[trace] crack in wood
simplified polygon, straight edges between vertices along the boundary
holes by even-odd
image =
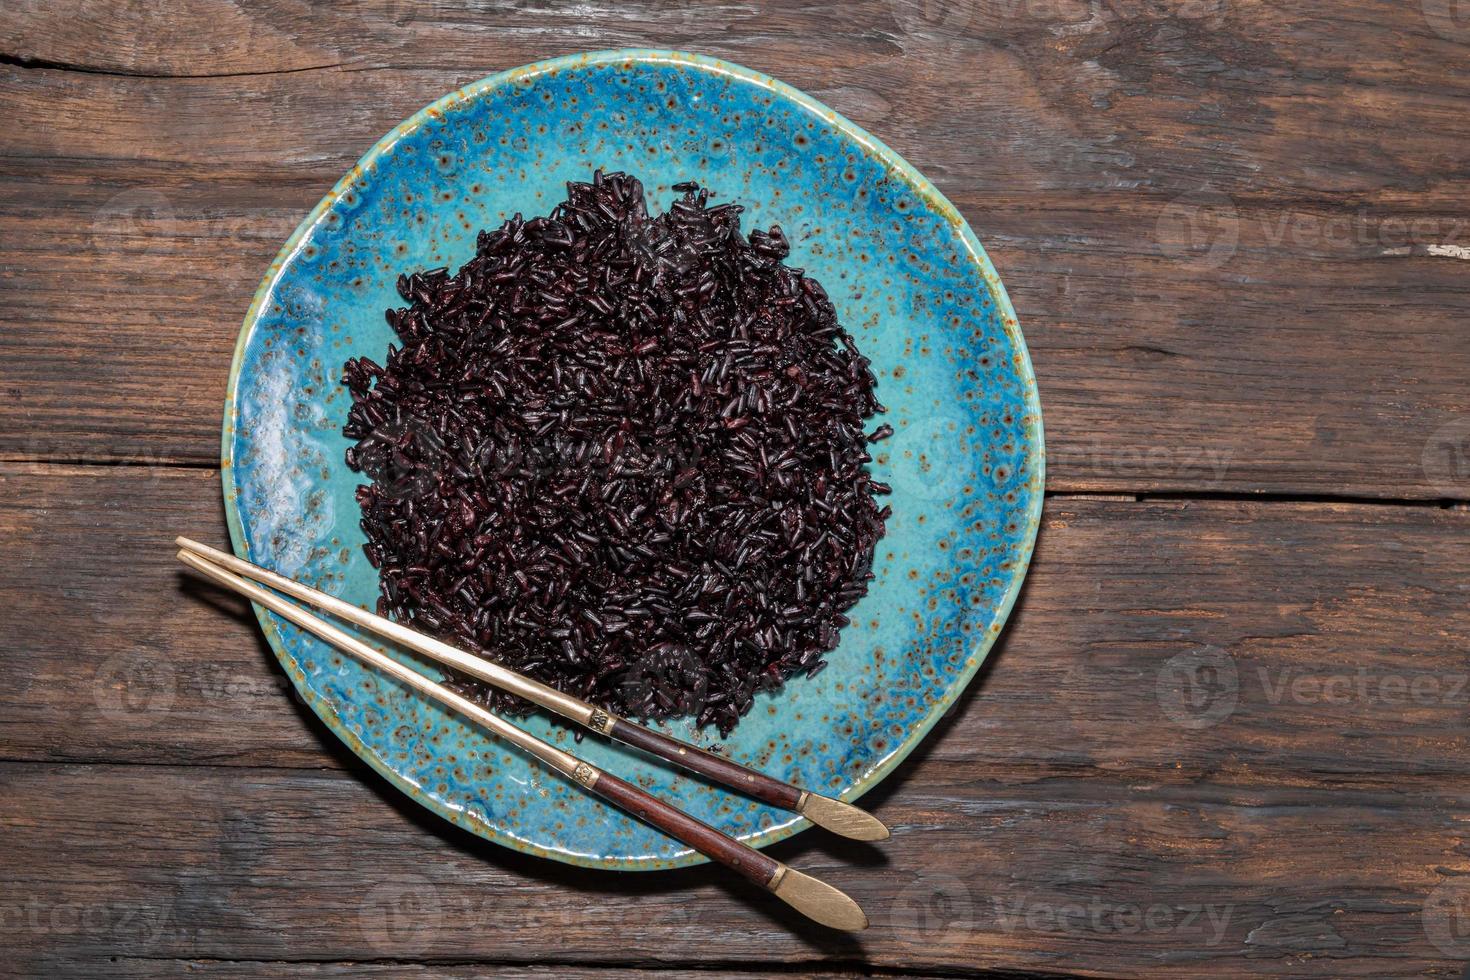
[[[1240,490],[1232,491],[1186,490],[1152,491],[1125,487],[1100,490],[1067,487],[1045,490],[1047,500],[1083,499],[1104,502],[1130,502],[1211,501],[1280,504],[1326,504],[1456,510],[1470,503],[1470,498],[1418,498],[1380,497],[1346,494]],[[178,457],[154,460],[142,460],[138,458],[74,457],[42,458],[0,454],[0,466],[30,466],[43,475],[48,468],[54,468],[57,475],[62,475],[66,469],[107,468],[144,470],[154,468],[187,472],[216,472],[220,466],[216,461]]]
[[[1088,975],[1068,972],[930,968],[917,972],[901,967],[875,965],[859,959],[826,957],[795,962],[701,958],[697,960],[633,958],[621,961],[610,956],[599,962],[541,957],[533,959],[488,958],[382,957],[345,959],[337,958],[281,958],[150,956],[134,954],[109,957],[112,964],[172,964],[207,966],[308,967],[432,967],[441,969],[501,967],[545,971],[567,970],[586,975],[614,975],[634,971],[660,973],[728,975],[798,976],[820,978],[855,976],[850,971],[858,968],[863,976],[944,980],[948,978],[976,978],[980,980],[1079,980]]]
[[[26,56],[0,53],[0,64],[28,70],[51,70],[112,77],[165,80],[174,79],[212,79],[282,75],[342,68],[346,67],[346,63],[338,63],[266,70],[213,73],[195,73],[173,74],[126,71]]]

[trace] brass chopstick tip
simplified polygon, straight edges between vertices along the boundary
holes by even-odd
[[[869,924],[867,916],[856,902],[840,890],[817,879],[785,866],[774,889],[773,894],[814,921],[831,928],[853,932],[865,930]]]
[[[810,792],[805,794],[798,807],[798,812],[815,824],[847,838],[863,841],[880,841],[890,838],[890,830],[874,816],[848,803]]]

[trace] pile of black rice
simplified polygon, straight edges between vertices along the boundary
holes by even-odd
[[[728,735],[760,691],[774,690],[795,672],[817,673],[872,577],[873,551],[891,511],[874,501],[889,488],[870,479],[868,443],[892,433],[886,424],[868,437],[864,424],[876,411],[875,378],[818,282],[782,262],[790,248],[779,226],[742,237],[738,204],[710,204],[710,192],[686,182],[666,213],[650,216],[637,178],[598,172],[590,183],[568,183],[567,199],[545,217],[513,219],[477,238],[477,255],[452,276],[443,268],[399,277],[398,290],[409,306],[386,313],[403,346],[390,346],[384,366],[361,357],[345,364],[345,380],[354,400],[346,426],[348,465],[372,481],[358,490],[367,556],[380,573],[379,611],[625,716],[648,719],[687,715]],[[527,704],[463,677],[459,689],[503,712],[524,713]]]

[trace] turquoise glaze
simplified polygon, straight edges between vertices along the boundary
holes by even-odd
[[[877,549],[876,579],[824,671],[760,699],[722,749],[744,763],[817,791],[853,799],[875,785],[908,754],[968,683],[998,634],[1022,584],[1042,510],[1043,452],[1041,413],[1025,344],[1002,286],[969,226],[929,182],[879,141],[807,96],[750,70],[699,56],[642,50],[594,53],[525,66],[454,91],[394,129],[351,169],[286,242],[246,315],[231,374],[223,439],[223,485],[236,553],[369,608],[376,599],[376,574],[365,559],[341,427],[351,399],[340,384],[341,364],[352,355],[381,359],[393,338],[382,311],[400,303],[393,286],[400,271],[462,263],[473,254],[475,234],[517,213],[542,214],[562,198],[566,181],[589,179],[594,168],[629,171],[644,179],[652,208],[667,208],[673,183],[693,179],[746,206],[745,229],[780,223],[792,242],[791,263],[819,279],[874,367],[896,436],[878,446],[875,474],[895,487],[888,533]],[[457,717],[380,677],[267,613],[259,612],[265,634],[304,699],[351,748],[412,798],[471,832],[527,852],[586,866],[639,871],[693,864],[704,858],[614,809]],[[538,715],[521,724],[758,847],[807,827],[801,818],[712,788],[637,752],[591,737],[576,745],[562,726]],[[664,730],[704,745],[716,738],[680,721]]]

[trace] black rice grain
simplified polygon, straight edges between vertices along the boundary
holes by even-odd
[[[869,480],[868,443],[893,432],[886,424],[869,436],[864,422],[879,411],[874,376],[818,282],[783,264],[790,245],[779,227],[741,237],[738,205],[709,205],[709,192],[685,182],[667,213],[650,216],[637,178],[598,172],[590,183],[569,183],[566,200],[545,217],[515,218],[477,238],[477,254],[454,275],[442,268],[399,277],[398,291],[409,305],[386,313],[403,347],[390,346],[382,366],[362,357],[346,363],[343,377],[354,401],[346,425],[348,465],[372,481],[358,490],[367,555],[380,572],[379,611],[621,714],[646,720],[687,715],[728,735],[759,691],[778,689],[791,674],[820,671],[851,606],[865,593],[887,512],[873,498],[888,488]],[[458,688],[502,711],[525,712],[525,703],[462,678]]]

